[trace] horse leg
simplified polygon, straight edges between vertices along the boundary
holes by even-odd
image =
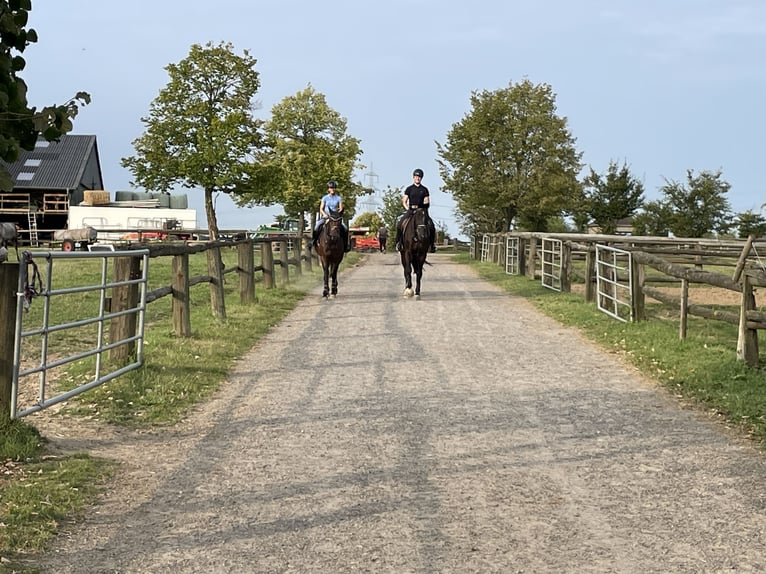
[[[416,279],[415,291],[415,295],[418,299],[420,297],[421,281],[423,270],[423,266],[420,260],[416,260],[413,265]]]
[[[338,287],[338,282],[337,275],[339,266],[335,263],[333,266],[331,278],[332,278],[332,288],[331,292],[332,296],[337,295]]]
[[[323,291],[323,298],[327,298],[329,294],[329,288],[328,284],[329,280],[329,268],[327,264],[323,264],[323,282],[324,286]]]

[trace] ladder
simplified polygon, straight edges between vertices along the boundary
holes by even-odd
[[[31,211],[28,211],[29,235],[30,247],[39,247],[38,232],[36,215],[37,214]]]

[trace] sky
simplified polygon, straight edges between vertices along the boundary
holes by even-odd
[[[212,2],[177,0],[85,1],[33,0],[29,23],[40,39],[23,53],[30,106],[62,104],[81,90],[90,93],[93,101],[79,112],[72,134],[96,134],[105,186],[110,191],[131,189],[131,173],[120,166],[120,159],[135,154],[132,142],[143,134],[150,105],[169,80],[165,67],[186,58],[193,44],[232,42],[236,54],[249,49],[261,78],[256,116],[267,121],[273,106],[311,84],[348,123],[348,133],[361,140],[363,168],[356,179],[381,191],[410,184],[413,169],[422,168],[432,197],[431,216],[454,235],[460,235],[452,196],[441,191],[436,142],[444,143],[451,127],[469,113],[471,92],[501,89],[524,80],[552,86],[559,116],[565,117],[585,167],[604,174],[611,160],[626,165],[644,183],[646,200],[661,198],[660,188],[668,181],[685,182],[687,171],[719,170],[732,188],[727,196],[733,211],[760,210],[765,201],[762,164],[766,123],[763,104],[766,87],[766,3],[761,0],[482,0],[219,0]],[[222,194],[216,204],[220,229],[254,228],[283,213],[279,206],[242,209]],[[186,192],[203,226],[202,191],[179,188],[173,192]]]

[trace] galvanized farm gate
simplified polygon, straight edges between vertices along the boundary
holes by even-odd
[[[22,417],[59,403],[140,367],[143,363],[144,321],[145,317],[149,250],[66,252],[60,251],[24,252],[19,272],[11,397],[11,418]],[[54,262],[61,260],[81,260],[100,259],[100,276],[98,281],[68,280],[69,286],[59,287],[56,274],[61,271]],[[87,360],[94,356],[92,371],[88,371],[72,388],[62,392],[52,390],[50,373],[56,368]],[[67,297],[92,298],[94,312],[89,316],[56,322]],[[110,281],[110,272],[118,258],[142,258],[139,275],[123,281]],[[135,352],[128,363],[112,368],[105,367],[104,354],[127,343],[134,346]],[[136,316],[136,334],[117,337],[108,331],[111,319],[130,314]],[[127,288],[138,288],[138,303],[133,307],[112,311],[112,292]],[[36,403],[19,409],[20,384],[33,384],[37,378]],[[36,315],[40,322],[30,326],[25,324],[25,315],[32,305],[42,307]],[[69,266],[66,272],[71,274],[73,268]],[[92,339],[82,336],[86,331]]]

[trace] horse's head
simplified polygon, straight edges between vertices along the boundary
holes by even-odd
[[[429,229],[427,211],[422,208],[417,208],[413,214],[413,222],[417,239],[420,242],[430,242]]]
[[[341,227],[342,223],[341,216],[338,212],[329,212],[330,217],[325,224],[327,236],[330,244],[334,244],[337,242],[342,240],[341,233]]]

